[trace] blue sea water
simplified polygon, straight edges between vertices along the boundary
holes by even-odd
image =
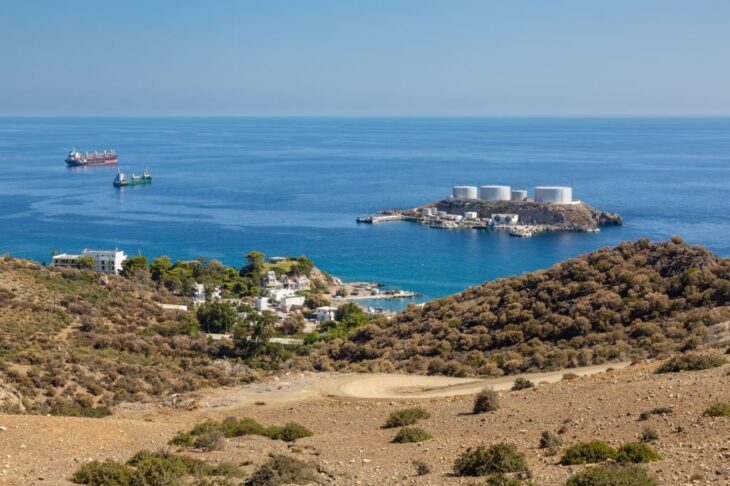
[[[204,256],[240,266],[246,253],[255,248],[271,256],[308,254],[322,268],[347,280],[368,280],[423,293],[428,299],[453,293],[484,281],[546,267],[573,256],[642,236],[660,240],[678,234],[690,242],[705,245],[722,256],[730,256],[730,118],[598,118],[127,118],[0,118],[0,252],[48,262],[52,250],[76,253],[85,247],[118,247],[130,253],[186,259]],[[623,227],[605,228],[599,233],[550,233],[527,239],[511,238],[505,232],[436,230],[409,223],[356,225],[355,217],[378,209],[412,207],[447,196],[453,184],[481,184],[496,183],[528,188],[538,185],[573,185],[575,197],[604,210],[620,212],[626,222]],[[62,159],[73,146],[80,150],[116,148],[123,171],[150,169],[152,185],[120,189],[111,187],[116,167],[67,169]]]

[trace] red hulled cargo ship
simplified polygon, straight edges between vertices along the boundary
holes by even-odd
[[[65,160],[66,164],[70,167],[88,166],[107,165],[116,164],[118,160],[114,150],[106,150],[102,152],[87,152],[83,153],[77,152],[74,147],[69,153]]]

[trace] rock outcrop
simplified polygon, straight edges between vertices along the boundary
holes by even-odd
[[[467,212],[476,212],[479,218],[489,218],[493,214],[518,214],[520,223],[534,225],[549,225],[558,230],[569,230],[580,231],[593,230],[600,226],[622,224],[622,217],[616,213],[603,212],[584,203],[564,204],[552,204],[532,202],[494,201],[475,201],[443,200],[423,207],[436,207],[438,211],[445,211],[451,214],[463,215]]]
[[[13,414],[20,413],[24,413],[26,410],[23,404],[21,395],[14,387],[0,382],[0,413],[9,413]]]

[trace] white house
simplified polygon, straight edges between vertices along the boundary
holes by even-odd
[[[285,312],[289,312],[290,309],[295,306],[302,307],[304,306],[305,296],[291,295],[283,297],[280,301],[280,308]]]
[[[322,306],[324,307],[319,307],[315,309],[315,317],[316,321],[321,322],[331,321],[335,320],[335,316],[337,309],[336,307],[326,306]]]
[[[270,309],[269,300],[267,297],[256,297],[254,300],[254,309],[260,312],[262,312]]]
[[[271,270],[266,272],[263,283],[266,288],[275,288],[279,287],[279,282],[274,271]]]
[[[295,294],[294,290],[288,289],[270,289],[266,292],[268,296],[278,302],[280,302],[283,298],[291,296]]]
[[[98,250],[84,249],[81,255],[75,254],[61,254],[53,256],[53,266],[67,268],[79,268],[79,259],[84,256],[90,256],[94,262],[94,271],[100,273],[104,273],[112,275],[117,275],[122,269],[122,263],[128,258],[124,252],[117,249],[111,250]]]
[[[199,283],[195,283],[192,287],[191,292],[193,300],[195,304],[205,303],[208,299],[207,300],[206,290],[204,284]],[[210,292],[210,300],[221,300],[221,294],[220,287],[215,286]]]

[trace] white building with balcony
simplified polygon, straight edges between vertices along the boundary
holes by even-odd
[[[99,273],[104,273],[112,275],[118,275],[122,269],[122,263],[127,259],[127,255],[122,251],[117,249],[111,250],[98,250],[84,249],[82,254],[61,254],[53,256],[53,266],[64,268],[80,268],[79,260],[81,257],[88,256],[92,258],[94,262],[93,271]]]

